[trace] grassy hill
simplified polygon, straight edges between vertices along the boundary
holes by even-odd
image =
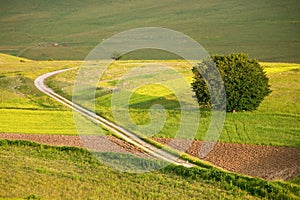
[[[15,0],[8,1],[0,0],[0,52],[35,59],[81,59],[102,40],[122,31],[147,26],[163,27],[173,29],[184,33],[195,39],[211,53],[247,52],[252,56],[264,61],[300,62],[299,54],[300,44],[299,34],[300,30],[300,16],[299,1],[295,0],[282,1],[274,0],[259,1],[235,0],[224,1],[218,0],[203,1],[193,0],[186,1],[178,0],[153,0],[149,1],[141,0],[121,1],[101,0],[103,1],[91,0],[86,1],[72,0],[63,1]],[[131,55],[131,58],[140,58],[171,59],[168,56],[153,52],[142,52]]]
[[[279,181],[275,181],[271,182],[256,178],[252,178],[227,172],[212,168],[205,168],[195,167],[190,169],[171,165],[161,170],[145,173],[126,173],[114,170],[104,165],[86,150],[69,147],[53,147],[29,142],[0,140],[1,161],[0,164],[1,173],[0,180],[0,198],[6,199],[8,198],[19,199],[23,198],[32,199],[109,199],[113,198],[122,199],[260,199],[264,198],[268,199],[297,199],[300,189],[298,184]],[[141,158],[120,154],[102,153],[104,157],[119,159],[137,160]],[[154,161],[143,159],[140,161],[146,166],[150,163],[155,164]]]

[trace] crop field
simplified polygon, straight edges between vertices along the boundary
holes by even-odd
[[[227,54],[233,52],[246,52],[262,61],[299,62],[299,51],[300,47],[299,38],[300,25],[299,20],[299,1],[295,0],[282,1],[274,0],[261,1],[234,0],[227,1],[215,0],[207,1],[191,0],[187,1],[177,0],[154,0],[148,1],[132,0],[125,3],[121,1],[102,1],[90,0],[86,1],[70,0],[62,2],[53,2],[33,0],[24,1],[12,0],[8,1],[0,0],[0,52],[39,60],[56,59],[82,59],[101,41],[117,33],[134,28],[145,27],[162,27],[176,30],[188,35],[201,44],[210,53]],[[168,55],[155,52],[142,51],[135,55],[131,55],[131,59],[173,59]]]

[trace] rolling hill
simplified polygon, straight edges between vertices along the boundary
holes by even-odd
[[[212,54],[236,52],[246,52],[262,61],[274,61],[299,62],[300,39],[299,35],[300,27],[299,1],[295,0],[281,1],[274,0],[260,1],[233,0],[227,1],[215,0],[205,1],[191,0],[187,1],[173,0],[153,0],[149,1],[141,0],[121,1],[101,0],[103,1],[90,0],[86,1],[72,0],[63,1],[15,0],[8,1],[0,0],[0,52],[35,59],[83,59],[98,43],[114,34],[130,29],[148,26],[162,27],[176,30],[188,35],[197,41]],[[166,55],[147,51],[131,55],[130,58],[141,59],[165,59]]]

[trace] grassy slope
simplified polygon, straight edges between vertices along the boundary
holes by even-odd
[[[299,4],[297,0],[280,1],[269,0],[265,1],[255,0],[250,1],[244,0],[233,0],[227,1],[215,0],[205,1],[191,0],[187,1],[177,0],[155,0],[147,1],[133,0],[124,2],[120,0],[116,1],[105,0],[101,1],[91,0],[86,1],[72,0],[63,1],[15,0],[8,1],[0,0],[0,51],[12,54],[38,59],[83,59],[91,49],[104,39],[125,30],[147,26],[164,27],[180,31],[190,36],[199,42],[211,53],[249,52],[252,57],[267,61],[299,62],[299,32],[300,28],[299,21]],[[145,53],[139,53],[135,56],[145,58]],[[51,46],[54,41],[59,43],[58,47]],[[147,55],[151,58],[160,55],[156,53],[155,56]]]
[[[138,174],[124,173],[110,169],[104,165],[86,151],[75,148],[63,147],[53,147],[26,142],[10,142],[0,140],[0,147],[1,157],[0,168],[1,172],[0,179],[0,198],[23,198],[33,194],[44,199],[108,199],[112,197],[120,199],[213,199],[258,199],[263,197],[276,198],[295,198],[299,193],[300,188],[295,184],[279,182],[270,182],[255,178],[250,178],[242,176],[211,169],[199,168],[188,169],[181,167],[170,166],[158,171],[147,173]],[[127,159],[138,159],[129,156]],[[103,156],[111,156],[108,154],[103,154]],[[144,159],[143,163],[149,162]]]
[[[75,61],[33,61],[1,54],[0,55],[0,114],[0,132],[35,133],[60,134],[62,133],[69,134],[76,134],[76,131],[74,123],[72,119],[73,115],[71,110],[67,109],[63,106],[45,95],[36,89],[33,82],[36,77],[47,72],[57,70],[63,68],[79,65],[79,62]],[[26,61],[21,63],[20,60]]]

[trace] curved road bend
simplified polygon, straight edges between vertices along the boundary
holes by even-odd
[[[41,91],[47,95],[51,97],[61,103],[77,112],[91,120],[112,131],[127,142],[132,144],[148,153],[153,156],[173,164],[177,165],[181,165],[187,167],[192,167],[196,165],[188,163],[184,160],[175,156],[144,141],[137,136],[133,133],[107,120],[84,108],[72,102],[56,93],[50,88],[45,85],[44,82],[45,79],[51,76],[61,73],[74,69],[75,68],[67,68],[69,69],[64,69],[52,72],[47,73],[40,76],[34,81],[35,86]]]

